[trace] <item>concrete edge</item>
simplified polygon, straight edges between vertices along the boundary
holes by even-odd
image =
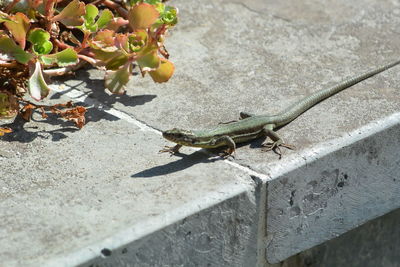
[[[248,194],[249,191],[246,191],[246,186],[242,184],[238,184],[228,188],[231,189],[223,193],[223,199],[221,199],[221,192],[216,192],[210,193],[195,201],[186,204],[168,212],[166,214],[155,216],[138,224],[132,225],[121,231],[99,242],[80,249],[74,252],[64,255],[60,255],[45,262],[42,266],[75,266],[85,264],[85,263],[98,257],[104,257],[101,252],[105,248],[112,250],[116,249],[136,241],[150,234],[182,220],[185,218],[197,213],[202,210],[212,207],[243,193]]]
[[[268,180],[272,180],[291,172],[296,169],[334,152],[338,151],[341,149],[378,133],[392,127],[397,124],[400,124],[400,112],[394,113],[382,119],[373,121],[355,130],[344,134],[340,137],[328,141],[322,142],[316,145],[302,151],[297,154],[292,154],[286,158],[288,164],[278,164],[271,168],[268,174]]]
[[[303,167],[328,155],[339,151],[358,142],[361,142],[370,138],[376,135],[399,125],[400,125],[400,112],[396,112],[380,120],[373,121],[357,129],[345,134],[342,136],[332,140],[324,142],[301,152],[296,156],[295,154],[288,160],[289,164],[285,165],[291,167],[285,168],[281,165],[276,166],[270,174],[272,179],[277,179],[299,168]],[[315,242],[311,247],[309,246],[290,254],[286,254],[285,257],[279,256],[274,256],[266,252],[266,259],[269,264],[276,264],[281,262],[294,255],[342,235],[369,221],[377,218],[389,212],[391,212],[387,210],[377,213],[377,215],[358,222],[346,231],[340,234],[327,239],[325,238]],[[270,241],[270,236],[266,236],[264,242],[265,249],[267,249]],[[268,194],[268,181],[267,184],[266,194]],[[268,222],[267,220],[266,228],[268,229]],[[266,212],[266,218],[268,215]]]

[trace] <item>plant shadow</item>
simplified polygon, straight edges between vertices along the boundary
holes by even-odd
[[[11,128],[12,132],[2,136],[1,140],[9,142],[14,142],[27,143],[31,142],[37,138],[48,139],[50,135],[52,141],[56,142],[68,137],[65,133],[78,131],[80,129],[73,127],[72,123],[69,123],[59,118],[53,118],[53,116],[45,122],[55,125],[60,125],[60,128],[55,129],[51,130],[39,130],[39,126],[29,126],[29,122],[26,121],[19,116],[11,123],[3,125],[3,126]]]
[[[129,95],[125,93],[123,94],[112,94],[108,92],[104,85],[104,79],[98,78],[91,78],[90,68],[86,67],[77,71],[77,72],[72,75],[53,78],[53,81],[59,84],[66,86],[67,88],[61,92],[54,93],[51,99],[57,99],[61,97],[61,96],[74,90],[78,90],[82,93],[77,97],[84,97],[85,99],[83,102],[92,102],[95,100],[103,105],[104,108],[112,108],[114,104],[118,103],[122,104],[127,107],[133,107],[143,105],[151,101],[158,96],[154,95]],[[71,83],[71,79],[74,84],[73,86]],[[76,81],[80,81],[77,84]],[[87,99],[88,97],[88,101],[84,101]]]
[[[115,103],[119,102],[126,106],[133,107],[139,105],[143,105],[153,100],[157,95],[140,95],[130,96],[125,94],[121,95],[107,94],[104,84],[104,80],[98,79],[90,79],[89,68],[85,67],[72,74],[59,77],[53,78],[53,84],[65,86],[65,90],[61,91],[53,91],[51,95],[46,99],[44,99],[43,104],[49,104],[64,103],[71,99],[70,94],[73,94],[72,100],[75,106],[79,105],[86,108],[86,112],[85,117],[86,121],[85,125],[102,120],[115,121],[121,119],[106,112],[112,108]],[[79,130],[73,123],[47,111],[48,118],[42,119],[38,110],[36,110],[33,115],[31,121],[48,124],[56,127],[46,127],[54,129],[49,130],[47,129],[43,130],[37,123],[30,123],[17,116],[13,122],[1,125],[1,126],[11,128],[14,132],[3,135],[0,140],[11,142],[15,141],[25,143],[31,142],[37,138],[41,138],[46,139],[51,138],[51,140],[56,142],[68,137],[67,133],[75,132]],[[74,102],[73,98],[81,100]]]

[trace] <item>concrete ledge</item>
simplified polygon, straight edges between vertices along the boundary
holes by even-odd
[[[316,148],[303,152],[300,157],[288,164],[283,164],[281,168],[275,168],[276,173],[271,174],[274,178],[267,182],[267,231],[266,248],[268,262],[275,263],[284,260],[290,256],[338,236],[364,223],[399,207],[400,199],[400,112],[380,121],[372,123],[340,139],[321,144]],[[282,167],[286,165],[287,169]]]
[[[167,47],[177,70],[172,80],[165,84],[155,84],[149,79],[132,78],[126,95],[110,95],[103,90],[103,73],[87,68],[70,77],[58,81],[60,86],[47,101],[62,102],[70,99],[88,107],[88,123],[81,131],[54,117],[44,122],[37,115],[32,122],[15,121],[13,133],[2,137],[0,143],[0,266],[81,266],[168,265],[263,266],[285,260],[290,256],[342,234],[399,206],[400,141],[399,136],[400,85],[399,67],[395,67],[361,83],[319,104],[279,131],[284,139],[297,147],[297,151],[287,151],[281,161],[272,153],[265,153],[260,150],[260,140],[238,146],[235,160],[227,161],[218,159],[207,151],[196,151],[185,147],[177,157],[157,154],[158,150],[169,143],[162,139],[159,130],[175,127],[188,128],[201,128],[236,119],[240,111],[262,114],[277,112],[314,91],[398,58],[400,49],[399,20],[400,7],[392,1],[305,1],[289,0],[272,3],[260,0],[238,1],[218,0],[205,2],[192,0],[177,0],[172,3],[180,9],[181,21],[172,33]]]
[[[82,251],[90,252],[92,259],[81,266],[208,266],[257,266],[257,245],[256,241],[258,233],[257,228],[252,219],[255,213],[255,207],[247,194],[239,194],[238,196],[227,200],[210,208],[204,209],[177,222],[161,228],[157,231],[153,231],[142,238],[130,240],[126,239],[133,236],[129,231],[114,236],[95,246],[78,251],[74,256],[63,259],[58,259],[54,262],[56,265],[63,261],[70,267],[72,258],[82,259]],[[141,230],[147,227],[142,226],[131,228]],[[48,266],[55,266],[51,262]]]
[[[398,253],[400,245],[400,240],[398,237],[400,234],[400,209],[391,212],[358,227],[332,240],[298,254],[285,261],[282,266],[286,267],[293,266],[307,266],[311,267],[328,266],[353,266],[374,267],[378,266],[395,267],[399,265],[400,259],[400,254]]]

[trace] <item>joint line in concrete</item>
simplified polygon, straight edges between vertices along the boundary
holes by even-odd
[[[146,124],[138,120],[131,115],[119,110],[105,105],[95,99],[90,98],[82,94],[82,92],[76,89],[72,89],[64,94],[73,99],[84,103],[90,106],[92,106],[100,110],[116,117],[124,120],[137,126],[140,130],[149,131],[161,135],[161,131]],[[241,165],[226,159],[225,158],[224,162],[238,169],[239,169],[252,176],[256,176],[264,180],[269,180],[270,178],[266,175],[256,172],[247,167]],[[62,93],[64,90],[58,87],[61,87],[57,85],[53,85],[49,87],[55,91]],[[203,150],[200,148],[195,148],[189,147],[192,151],[196,151]]]
[[[365,125],[360,128],[344,134],[342,136],[335,139],[320,143],[316,145],[304,150],[300,153],[295,153],[286,157],[282,161],[283,164],[276,164],[275,167],[270,169],[268,174],[263,174],[232,161],[225,159],[224,162],[252,176],[256,176],[264,181],[268,181],[273,179],[311,162],[340,149],[363,139],[369,136],[377,133],[396,124],[400,124],[400,112],[386,117],[381,120],[373,121]],[[136,125],[140,130],[153,132],[158,135],[161,135],[161,131],[146,124],[138,120],[131,115],[117,109],[109,107],[94,99],[89,98],[81,94],[83,93],[75,88],[64,94],[71,98],[95,107],[102,111]],[[58,92],[64,92],[62,90],[53,85],[51,88]],[[203,150],[200,148],[195,148],[189,147],[193,151]]]

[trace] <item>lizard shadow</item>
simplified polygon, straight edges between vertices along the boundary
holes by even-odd
[[[262,148],[263,143],[267,140],[267,137],[262,137],[255,139],[251,141],[245,142],[237,145],[237,147],[241,147],[244,146],[249,145],[250,148]]]
[[[135,174],[131,175],[132,178],[149,178],[166,175],[186,169],[196,164],[207,163],[211,163],[215,162],[219,160],[223,160],[225,159],[217,155],[224,149],[218,148],[212,149],[202,149],[198,151],[194,152],[190,154],[184,154],[179,152],[172,156],[176,157],[180,157],[180,159],[166,164],[153,167],[142,171]],[[261,148],[263,143],[266,138],[259,138],[250,142],[246,142],[238,144],[237,147],[241,147],[249,145],[252,148]]]
[[[157,176],[161,176],[166,175],[180,171],[188,168],[196,164],[205,163],[210,163],[224,159],[220,157],[215,157],[205,150],[200,150],[195,152],[188,155],[180,153],[175,154],[174,156],[180,157],[180,159],[163,165],[159,165],[142,171],[135,174],[131,175],[132,178],[153,178]]]

